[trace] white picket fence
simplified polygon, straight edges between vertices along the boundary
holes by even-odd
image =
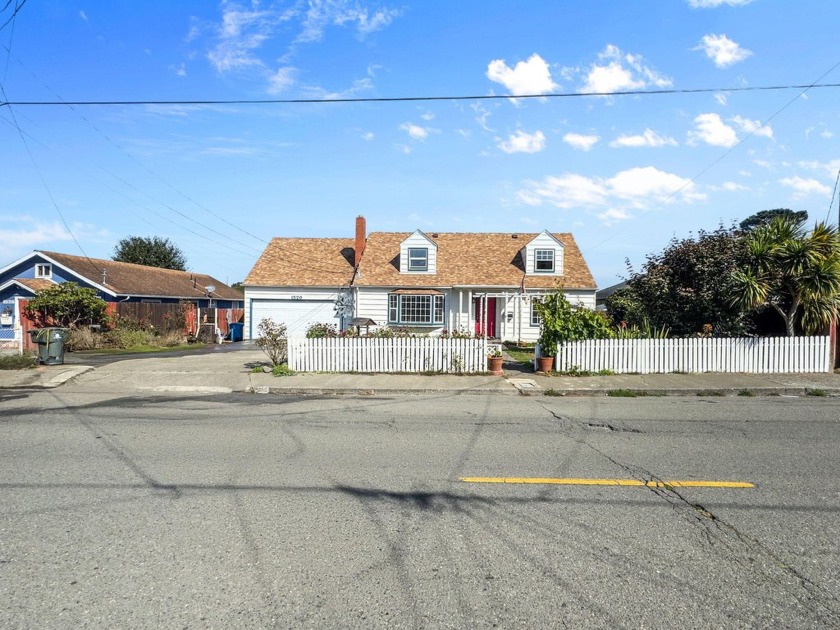
[[[620,340],[610,339],[569,342],[558,348],[555,370],[567,371],[573,368],[591,371],[610,370],[616,373],[671,373],[675,372],[698,373],[706,372],[785,373],[832,372],[829,336],[806,337],[645,339]]]
[[[460,339],[424,338],[288,338],[288,366],[294,371],[388,373],[415,373],[432,372],[455,373],[475,373],[487,371],[487,359],[488,347],[485,339]]]

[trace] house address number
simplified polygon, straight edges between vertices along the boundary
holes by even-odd
[[[290,299],[294,301],[298,301],[303,300],[303,296],[299,295],[294,295],[290,296]]]

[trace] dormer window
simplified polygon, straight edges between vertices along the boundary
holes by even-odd
[[[42,263],[40,264],[36,264],[35,269],[35,278],[52,278],[52,268],[51,264]]]
[[[535,252],[535,272],[543,272],[550,273],[555,271],[555,253],[553,249],[537,249]]]
[[[408,271],[428,271],[428,248],[408,248]]]

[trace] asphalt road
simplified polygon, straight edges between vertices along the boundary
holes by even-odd
[[[281,627],[436,628],[589,628],[840,627],[840,403],[833,399],[746,398],[584,399],[513,397],[294,398],[250,395],[113,398],[58,389],[33,394],[0,392],[0,627],[179,628]],[[466,483],[462,477],[746,481],[755,488],[709,488]]]

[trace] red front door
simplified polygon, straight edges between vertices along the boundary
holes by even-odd
[[[486,323],[486,335],[492,338],[496,338],[496,298],[475,298],[474,303],[476,316],[475,329],[476,336],[485,336],[485,320],[484,305],[486,301],[487,310]]]

